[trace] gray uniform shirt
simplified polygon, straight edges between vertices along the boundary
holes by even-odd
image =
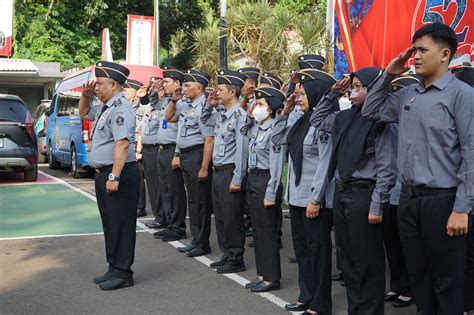
[[[173,118],[178,121],[178,129],[176,143],[178,149],[187,148],[200,144],[204,144],[204,137],[214,137],[214,129],[212,125],[205,125],[200,118],[206,102],[206,98],[204,93],[192,102],[188,102],[181,100],[176,104],[176,110]]]
[[[253,119],[248,118],[247,124],[245,126],[242,131],[245,136],[249,138],[249,150],[248,167],[251,169],[266,170],[270,170],[270,178],[268,182],[264,199],[275,202],[282,176],[285,152],[283,145],[273,145],[271,141],[274,123],[274,119],[270,119],[263,124],[255,123]]]
[[[324,131],[320,131],[311,126],[308,130],[303,142],[302,167],[300,182],[296,186],[296,178],[291,157],[289,157],[287,181],[285,194],[285,198],[289,204],[300,207],[306,207],[311,200],[323,204],[323,198],[326,202],[326,208],[332,208],[333,193],[334,189],[330,188],[326,189],[328,185],[327,177],[328,167],[330,159],[330,153],[332,149],[332,143],[329,132]],[[293,124],[288,121],[288,116],[276,115],[272,139],[273,144],[282,145],[287,143],[287,136]]]
[[[178,123],[174,123],[168,122],[165,118],[165,111],[170,99],[169,97],[164,97],[163,99],[158,101],[156,106],[159,113],[159,121],[158,144],[172,144],[176,143],[176,140],[178,132]],[[155,100],[152,98],[153,102]]]
[[[435,188],[446,188],[457,187],[456,198],[454,203],[453,210],[459,212],[469,213],[474,205],[474,89],[468,85],[454,77],[453,73],[447,72],[429,87],[425,88],[423,80],[417,85],[408,86],[394,93],[390,92],[390,84],[394,77],[386,74],[378,78],[368,95],[361,113],[371,119],[389,122],[399,122],[400,129],[398,141],[398,163],[399,177],[402,184]]]
[[[141,142],[144,144],[156,144],[158,140],[158,136],[160,124],[160,113],[157,108],[151,107],[151,109],[148,113],[144,114],[141,124]]]
[[[135,134],[136,128],[135,113],[122,92],[116,94],[103,106],[107,107],[101,115],[102,105],[95,105],[91,107],[86,117],[89,120],[94,120],[92,131],[92,146],[88,156],[89,160],[89,165],[93,168],[99,168],[105,166],[112,165],[114,161],[113,159],[114,155],[115,142],[124,139],[128,139],[130,143],[128,150],[126,162],[130,162],[135,161],[135,149],[136,143]]]
[[[220,106],[213,112],[214,108],[207,103],[203,110],[201,118],[202,123],[214,129],[214,137],[213,162],[214,166],[221,166],[227,164],[235,164],[234,174],[231,183],[240,186],[245,175],[248,153],[248,138],[243,135],[240,130],[245,124],[247,116],[246,112],[242,109],[239,101],[232,107],[226,111],[224,107]]]

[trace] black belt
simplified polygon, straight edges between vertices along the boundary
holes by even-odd
[[[249,168],[248,171],[249,174],[256,174],[254,175],[262,174],[266,174],[270,173],[270,170],[269,169],[265,169]]]
[[[152,148],[157,147],[160,145],[158,144],[148,144],[142,143],[142,147],[145,148]]]
[[[235,164],[231,163],[230,164],[226,164],[219,166],[213,166],[213,170],[216,172],[226,171],[224,170],[226,170],[235,168]]]
[[[159,144],[159,149],[162,150],[171,149],[175,149],[176,145],[175,143],[172,143],[168,144]]]
[[[98,173],[108,172],[110,173],[113,167],[113,163],[112,165],[109,165],[98,168],[95,169],[95,172]],[[136,162],[134,161],[132,162],[128,162],[124,164],[123,170],[127,168],[136,164]]]
[[[184,148],[180,148],[180,152],[183,153],[189,152],[192,151],[203,148],[204,146],[204,144],[197,144],[199,145],[195,145],[190,147]]]
[[[374,188],[375,184],[375,180],[360,179],[358,180],[353,180],[345,182],[340,182],[336,181],[336,187],[340,190],[346,190],[356,188]]]
[[[457,191],[457,187],[447,188],[432,188],[420,186],[411,186],[402,184],[401,191],[411,197],[427,195],[435,195],[447,193],[454,193]]]

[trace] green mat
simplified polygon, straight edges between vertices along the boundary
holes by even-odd
[[[6,238],[28,236],[55,235],[93,233],[102,232],[102,227],[99,213],[96,202],[73,190],[60,184],[53,184],[43,185],[40,184],[36,185],[4,186],[0,187],[0,238]]]

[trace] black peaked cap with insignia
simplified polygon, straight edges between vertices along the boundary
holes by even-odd
[[[331,75],[323,71],[316,69],[304,69],[298,72],[298,79],[301,84],[315,80],[320,80],[325,82],[331,86],[335,84],[337,80]]]
[[[451,70],[454,75],[460,80],[470,85],[470,86],[474,86],[474,68],[471,66],[463,66],[461,67],[455,68]]]
[[[116,81],[122,86],[126,81],[130,72],[130,70],[124,66],[116,63],[105,61],[98,61],[95,66],[95,75],[98,79],[98,77],[105,77],[110,78]]]
[[[283,83],[282,80],[272,73],[270,72],[265,72],[261,75],[260,80],[260,84],[268,84],[278,89],[280,89],[281,88]]]
[[[182,71],[174,68],[170,66],[165,66],[162,68],[163,72],[163,77],[166,78],[170,78],[174,80],[178,80],[182,83],[184,79],[184,75]]]
[[[234,71],[226,69],[223,69],[218,72],[217,79],[218,84],[224,84],[238,86],[236,87],[242,88],[245,83],[246,77],[245,75],[237,71]]]
[[[192,69],[188,69],[184,74],[184,82],[196,82],[201,84],[205,87],[207,87],[209,83],[211,78],[209,74],[207,73]]]
[[[319,55],[311,54],[307,54],[309,55],[302,55],[298,57],[298,66],[302,69],[316,69],[321,70],[323,67],[325,63],[325,58]]]
[[[258,80],[260,73],[260,69],[259,69],[255,67],[243,67],[245,68],[241,68],[237,71],[239,72],[246,76],[247,79],[253,79]]]
[[[286,98],[285,96],[280,90],[273,87],[260,87],[255,89],[255,95],[257,99],[264,98],[266,99],[268,104],[273,110],[275,112],[280,109],[284,108],[284,102]]]
[[[403,88],[413,84],[417,84],[421,81],[420,80],[417,76],[413,74],[409,74],[409,75],[400,76],[392,80],[391,84],[393,92],[394,91],[395,91]]]
[[[122,87],[125,88],[131,88],[137,90],[139,89],[144,85],[139,81],[131,79],[128,79],[123,85]]]

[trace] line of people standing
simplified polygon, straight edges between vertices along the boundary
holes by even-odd
[[[151,106],[140,124],[137,151],[143,160],[155,221],[147,223],[150,228],[165,228],[154,235],[164,241],[186,239],[185,215],[188,208],[192,241],[177,250],[192,258],[210,253],[211,210],[214,210],[217,239],[223,257],[210,265],[220,273],[244,272],[245,231],[244,212],[248,211],[252,223],[257,275],[246,287],[255,293],[280,289],[281,269],[280,265],[282,182],[283,166],[287,155],[288,169],[285,197],[290,209],[292,237],[298,269],[299,296],[294,303],[286,305],[286,310],[322,314],[332,313],[331,284],[332,248],[331,229],[334,225],[337,257],[346,287],[349,314],[384,314],[384,301],[395,301],[395,306],[407,306],[414,300],[419,314],[461,314],[465,303],[474,300],[463,286],[466,271],[466,287],[472,277],[472,257],[466,261],[466,236],[472,216],[474,177],[472,68],[456,71],[470,86],[457,79],[447,68],[458,46],[454,32],[445,25],[433,22],[418,30],[413,37],[413,46],[392,61],[384,71],[376,68],[363,68],[338,81],[322,70],[325,60],[319,55],[305,55],[298,58],[300,69],[283,90],[281,80],[271,73],[265,72],[256,88],[257,68],[245,68],[235,71],[224,69],[217,74],[217,88],[206,92],[211,78],[209,74],[193,69],[184,72],[164,67],[164,78],[152,84],[145,93]],[[385,293],[385,247],[391,274],[390,292]],[[413,55],[417,75],[406,75],[406,63]],[[340,111],[340,100],[347,93],[353,107]]]

